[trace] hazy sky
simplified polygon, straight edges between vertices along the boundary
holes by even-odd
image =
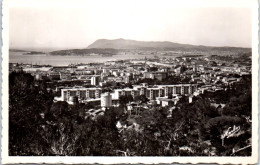
[[[131,1],[124,1],[125,3],[87,3],[63,7],[57,5],[41,8],[38,6],[34,7],[22,6],[24,7],[13,6],[9,12],[9,41],[10,47],[41,47],[46,48],[50,47],[63,48],[84,48],[98,39],[115,39],[120,38],[147,41],[169,41],[188,44],[216,46],[228,46],[251,47],[252,26],[251,23],[251,12],[250,8],[219,7],[181,7],[170,5],[166,3],[159,3],[151,5],[146,4],[131,3]]]

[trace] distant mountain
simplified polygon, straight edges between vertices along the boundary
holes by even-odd
[[[195,47],[192,45],[175,43],[166,41],[162,42],[144,41],[140,41],[121,39],[110,40],[104,39],[99,39],[92,44],[87,47],[88,48],[104,48],[123,49],[138,49],[157,48],[170,48],[189,47]]]
[[[231,54],[245,53],[250,52],[251,48],[229,47],[219,47],[205,46],[197,45],[183,44],[166,41],[161,42],[157,41],[140,41],[121,39],[110,40],[106,39],[99,39],[90,45],[86,48],[80,49],[74,49],[58,50],[50,52],[48,53],[51,55],[107,55],[112,55],[119,54],[126,51],[133,51],[137,50],[144,51],[167,51],[188,52],[191,54],[196,51],[201,53],[203,52],[207,54],[223,54],[223,52],[225,52],[224,54],[230,54],[231,51],[233,53]]]
[[[117,49],[127,49],[152,50],[184,50],[182,51],[193,50],[203,51],[212,50],[220,50],[231,51],[239,49],[246,50],[250,50],[250,48],[230,47],[217,47],[207,46],[197,45],[183,44],[166,41],[158,42],[160,41],[140,41],[121,39],[110,40],[106,39],[99,39],[87,47],[88,49],[91,48],[95,48],[102,49],[106,48]]]

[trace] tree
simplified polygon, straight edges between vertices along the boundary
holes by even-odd
[[[244,141],[244,142],[252,135],[248,136],[248,132],[250,135],[251,133],[251,127],[246,124],[245,119],[239,118],[241,117],[227,116],[220,116],[211,119],[204,125],[205,129],[204,136],[208,135],[209,138],[211,142],[212,146],[216,147],[219,156],[220,155],[230,155],[232,151],[233,148],[238,145],[242,148],[242,147],[248,145],[246,144],[238,144]],[[235,126],[239,128],[239,131],[242,131],[236,135],[240,137],[239,138],[235,137],[228,138],[224,138],[223,135],[225,132],[231,128],[235,127]],[[249,132],[246,131],[250,130]]]
[[[149,101],[145,95],[139,95],[135,97],[134,100],[135,101],[139,101],[141,103],[147,103]]]
[[[50,107],[52,103],[53,97],[52,93],[48,92],[44,84],[39,83],[35,83],[33,77],[29,74],[22,72],[12,72],[9,76],[9,155],[42,155],[45,147],[42,142],[41,135],[40,137],[39,131],[44,121],[42,115],[46,113]]]
[[[119,98],[119,102],[121,106],[126,106],[126,104],[133,101],[133,97],[130,95],[121,95]]]
[[[247,90],[249,91],[245,91],[245,93],[237,97],[232,97],[228,103],[226,105],[223,110],[223,114],[233,116],[241,116],[239,117],[245,116],[249,116],[251,119],[252,111],[252,97],[251,90]]]

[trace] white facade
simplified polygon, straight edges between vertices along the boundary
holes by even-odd
[[[101,107],[111,107],[112,105],[112,94],[111,96],[109,92],[102,94],[101,97]]]
[[[98,76],[94,76],[92,77],[91,78],[91,85],[96,85],[94,86],[99,85],[99,77]]]
[[[114,91],[113,98],[116,99],[120,99],[118,98],[122,95],[131,95],[134,97],[138,96],[139,95],[144,95],[149,99],[154,99],[158,97],[166,97],[176,95],[174,96],[181,95],[192,95],[197,89],[197,85],[195,84],[178,84],[174,85],[159,85],[151,88],[144,85],[137,85],[133,86],[133,89],[128,88],[122,89],[117,89]]]
[[[192,103],[193,101],[193,97],[191,95],[189,98],[189,103]]]
[[[69,101],[69,98],[72,96],[77,96],[79,100],[80,101],[84,100],[100,98],[101,92],[101,88],[68,88],[64,89],[61,89],[61,100],[64,101]]]

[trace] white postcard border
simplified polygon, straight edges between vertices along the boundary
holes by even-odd
[[[184,157],[186,156],[178,157],[108,157],[76,156],[66,156],[62,157],[58,156],[48,156],[44,157],[34,156],[8,156],[8,91],[8,79],[9,69],[8,65],[9,57],[8,59],[9,39],[9,5],[18,2],[17,0],[3,0],[2,39],[3,46],[2,49],[2,164],[13,163],[66,163],[68,164],[85,163],[116,164],[121,163],[143,163],[147,164],[168,163],[217,163],[222,164],[231,163],[238,164],[240,163],[253,164],[258,161],[258,56],[258,20],[258,4],[257,0],[214,0],[210,1],[204,0],[188,0],[180,1],[176,0],[161,2],[162,3],[175,3],[184,6],[196,7],[200,5],[207,7],[208,6],[214,6],[218,7],[222,6],[241,7],[245,6],[252,7],[253,20],[252,23],[253,30],[252,39],[252,103],[253,110],[252,117],[252,156],[248,157]],[[72,1],[67,0],[59,1],[60,0],[54,1],[46,0],[45,2],[41,1],[43,7],[48,7],[49,4],[71,7]],[[17,6],[30,4],[34,5],[38,0],[23,0],[25,1],[16,4]],[[72,2],[75,3],[83,3],[85,1],[77,0]],[[109,2],[117,3],[117,0],[113,0]],[[147,0],[143,0],[144,2],[149,3]],[[91,3],[91,0],[87,1]],[[104,2],[103,0],[97,0]]]

